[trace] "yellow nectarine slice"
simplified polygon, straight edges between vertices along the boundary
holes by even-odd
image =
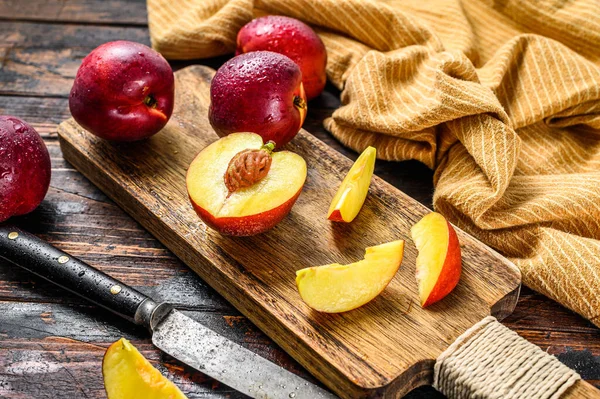
[[[170,381],[148,362],[143,356],[128,340],[122,338],[108,348],[103,359],[102,369],[105,387],[108,399],[188,399],[185,395]]]
[[[355,162],[344,179],[332,201],[328,213],[328,219],[333,221],[342,222],[351,222],[357,216],[365,201],[369,188],[374,169],[376,157],[376,149],[370,146],[368,146]]]
[[[307,164],[300,155],[287,151],[273,152],[270,168],[266,176],[254,184],[230,193],[225,184],[224,175],[232,158],[238,153],[247,149],[260,149],[263,145],[263,139],[256,133],[233,133],[214,142],[201,151],[189,167],[186,180],[188,193],[195,210],[204,221],[212,227],[225,234],[240,235],[258,234],[272,227],[287,215],[301,191],[307,175]]]
[[[369,302],[381,293],[394,277],[400,266],[403,257],[404,241],[398,240],[376,246],[367,248],[364,259],[355,263],[347,265],[333,264],[307,268],[297,271],[296,283],[301,297],[310,307],[322,312],[333,313],[345,312],[359,307]]]
[[[442,299],[454,289],[460,279],[461,269],[461,250],[455,230],[440,213],[432,212],[424,217],[411,228],[411,235],[419,252],[416,262],[416,277],[418,284],[421,306],[426,307]]]

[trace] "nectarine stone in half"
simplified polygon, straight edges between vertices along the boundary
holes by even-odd
[[[259,149],[263,146],[263,139],[259,135],[252,133],[233,133],[211,144],[199,153],[190,166],[187,175],[187,188],[194,209],[207,225],[224,234],[240,236],[254,235],[267,231],[281,221],[290,211],[301,191],[307,175],[307,165],[302,157],[289,151],[275,152],[271,154],[272,159],[269,170],[266,176],[251,186],[242,188],[230,193],[225,183],[224,176],[233,157],[244,150]]]
[[[367,248],[364,259],[355,263],[347,265],[333,264],[308,268],[297,271],[296,283],[302,299],[313,309],[328,313],[336,313],[348,311],[359,307],[369,302],[382,292],[394,277],[400,266],[403,258],[404,240],[398,240],[376,246]]]
[[[424,217],[411,228],[411,234],[419,253],[416,262],[416,276],[418,284],[421,306],[426,307],[440,300],[450,293],[458,283],[461,273],[461,250],[456,233],[453,228],[440,213],[432,212]]]
[[[106,392],[108,399],[188,399],[185,395],[170,381],[148,362],[143,356],[128,340],[122,338],[109,347],[103,359],[102,370]]]

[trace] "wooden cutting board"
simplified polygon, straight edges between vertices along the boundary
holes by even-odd
[[[352,162],[303,130],[287,147],[305,158],[309,169],[306,185],[291,213],[276,227],[263,235],[242,238],[226,237],[206,227],[189,204],[185,181],[187,167],[199,151],[218,138],[208,123],[209,87],[214,71],[206,67],[194,66],[176,72],[176,104],[173,117],[161,133],[145,141],[131,144],[112,144],[87,133],[71,119],[59,126],[60,143],[65,158],[154,235],[199,275],[313,374],[342,397],[384,396],[400,397],[417,386],[430,383],[434,361],[460,334],[490,313],[500,319],[512,312],[517,301],[520,285],[520,273],[514,265],[480,242],[461,231],[457,231],[463,254],[463,274],[459,285],[447,298],[425,310],[419,306],[415,276],[416,249],[410,237],[410,227],[430,210],[375,176],[366,202],[358,217],[350,224],[331,224],[326,217],[330,201]],[[341,314],[321,314],[310,309],[302,301],[295,287],[295,270],[334,262],[349,263],[362,259],[366,247],[397,239],[406,239],[404,259],[399,273],[380,296],[366,306]]]

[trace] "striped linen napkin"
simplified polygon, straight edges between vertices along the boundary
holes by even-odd
[[[600,325],[600,3],[596,0],[563,1],[545,0],[148,0],[149,22],[153,47],[172,60],[209,57],[234,52],[237,31],[258,13],[281,14],[301,19],[316,28],[328,50],[327,78],[342,90],[342,105],[324,125],[343,144],[357,151],[375,145],[381,159],[397,160],[417,159],[435,170],[434,207],[456,224],[511,259],[521,269],[525,284],[554,299]]]

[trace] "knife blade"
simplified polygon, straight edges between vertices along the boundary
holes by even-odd
[[[188,317],[168,303],[157,303],[149,297],[40,239],[14,226],[3,224],[0,228],[0,257],[107,309],[139,325],[143,325],[151,332],[153,345],[182,362],[227,385],[253,398],[268,399],[332,399],[336,396],[276,364],[271,362]]]

